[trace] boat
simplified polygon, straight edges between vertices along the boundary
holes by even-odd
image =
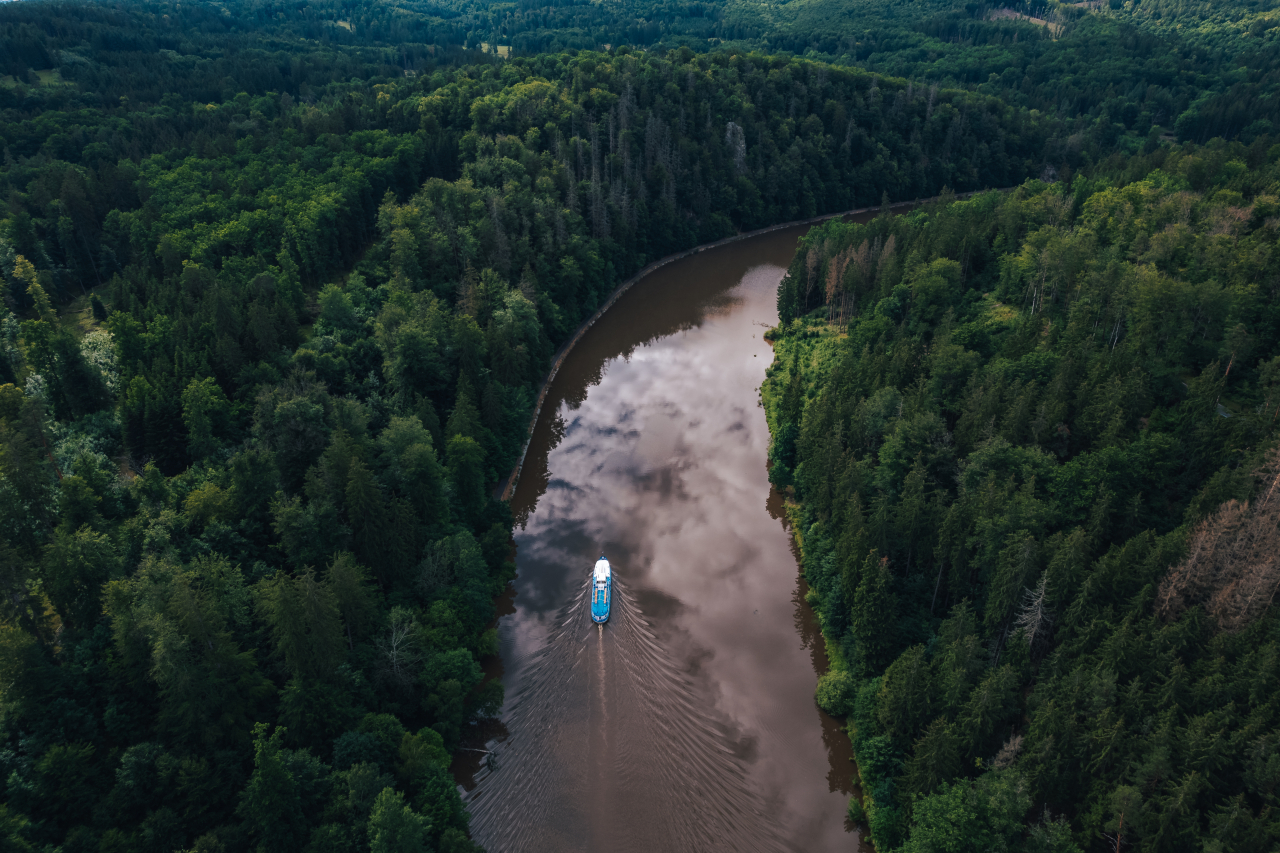
[[[593,572],[592,585],[591,616],[594,623],[604,623],[609,619],[610,613],[612,578],[611,566],[607,559],[602,555],[595,564]]]

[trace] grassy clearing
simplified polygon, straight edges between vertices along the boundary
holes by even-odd
[[[48,87],[66,85],[74,85],[70,82],[63,79],[58,69],[34,71],[39,83],[31,83],[27,81],[21,81],[12,75],[0,76],[0,85],[13,90],[20,85],[27,85]]]

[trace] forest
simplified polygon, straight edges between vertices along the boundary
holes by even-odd
[[[834,664],[816,688],[819,704],[848,721],[863,785],[849,815],[868,826],[877,849],[906,851],[1273,850],[1280,839],[1276,800],[1280,766],[1280,619],[1270,606],[1280,582],[1280,356],[1277,242],[1280,146],[1261,136],[1256,141],[1163,147],[1144,156],[1116,157],[1069,182],[1028,181],[1009,193],[992,192],[858,225],[831,221],[805,236],[779,292],[774,364],[763,391],[773,436],[771,479],[794,496],[790,516]]]
[[[982,849],[1179,848],[1205,837],[1234,850],[1274,843],[1275,724],[1268,715],[1274,644],[1251,554],[1266,554],[1276,460],[1268,451],[1280,381],[1274,348],[1276,29],[1258,4],[1017,7],[1030,21],[978,4],[698,3],[229,2],[30,0],[0,5],[0,447],[0,845],[14,851],[473,851],[450,764],[502,704],[493,603],[513,575],[510,509],[494,497],[517,458],[548,358],[622,281],[654,258],[764,225],[943,193],[1016,188],[857,227],[833,223],[808,237],[780,293],[776,364],[766,385],[773,479],[790,492],[807,574],[837,662],[818,689],[822,706],[849,719],[868,798],[855,807],[881,849],[939,849],[963,819],[986,826]]]
[[[28,67],[1,87],[4,212],[0,232],[5,308],[0,330],[0,566],[5,594],[0,635],[2,835],[11,850],[470,850],[465,812],[447,768],[480,719],[498,712],[503,687],[482,673],[497,650],[493,602],[512,575],[509,510],[493,493],[515,461],[549,355],[621,280],[655,257],[750,228],[874,202],[1016,183],[1043,170],[1046,146],[1065,152],[1060,123],[981,95],[781,56],[746,53],[564,53],[465,63],[424,50],[415,68],[379,46],[284,40],[292,22],[264,32],[194,7],[189,28],[150,23],[144,7],[24,3],[0,9],[12,45],[26,38]],[[37,28],[28,20],[45,8],[59,25]],[[57,57],[57,68],[40,67],[39,48]]]
[[[729,48],[791,54],[910,78],[932,85],[974,87],[1015,104],[1075,121],[1075,133],[1136,152],[1148,136],[1172,133],[1199,141],[1272,132],[1280,116],[1270,96],[1280,70],[1280,21],[1266,4],[1251,0],[1202,5],[1158,0],[1064,3],[1048,0],[1002,3],[943,0],[792,0],[780,4],[745,0],[651,0],[601,4],[570,2],[477,3],[472,0],[439,0],[454,16],[449,25],[468,31],[467,44],[502,44],[522,53],[628,44],[659,50],[686,46],[698,52]]]

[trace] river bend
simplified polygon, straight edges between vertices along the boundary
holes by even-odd
[[[776,322],[775,291],[803,229],[793,227],[722,246],[664,266],[634,286],[577,342],[552,383],[513,499],[518,575],[499,622],[501,673],[508,694],[501,723],[469,766],[455,768],[466,789],[474,838],[492,853],[535,851],[819,851],[856,849],[860,842],[843,817],[854,779],[848,740],[813,701],[814,684],[827,663],[777,493],[770,489],[765,465],[769,436],[758,392],[773,354],[761,334]],[[611,621],[602,628],[590,623],[587,584],[591,565],[603,550],[615,568],[616,592]]]

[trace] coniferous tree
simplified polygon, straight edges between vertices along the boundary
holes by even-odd
[[[860,579],[854,595],[852,619],[855,648],[865,672],[879,671],[886,663],[895,643],[894,632],[896,603],[892,587],[892,578],[887,557],[879,557],[873,549],[867,554],[859,574]]]

